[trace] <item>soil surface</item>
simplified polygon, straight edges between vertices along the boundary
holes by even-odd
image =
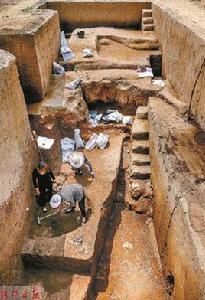
[[[96,279],[94,285],[95,299],[100,300],[108,300],[112,299],[117,300],[148,300],[152,299],[159,300],[165,299],[165,287],[154,230],[152,219],[144,215],[139,215],[134,212],[130,211],[126,208],[125,201],[129,196],[129,141],[125,141],[120,170],[114,207],[113,212],[107,233],[105,238],[105,242],[100,261],[97,270]]]

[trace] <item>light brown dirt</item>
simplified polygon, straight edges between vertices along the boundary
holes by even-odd
[[[26,208],[31,206],[31,178],[27,175],[31,173],[36,158],[35,155],[35,148],[31,138],[31,134],[24,97],[19,80],[14,56],[4,51],[0,50],[0,116],[0,130],[1,142],[0,153],[1,157],[0,164],[0,192],[1,190],[0,204],[1,208],[0,213],[0,237],[1,241],[0,248],[0,284],[11,281],[16,275],[16,260],[15,256],[18,252],[25,234],[27,224],[30,213],[26,212]]]
[[[90,160],[94,168],[96,175],[95,179],[85,176],[76,178],[71,170],[69,166],[64,165],[64,172],[68,172],[68,182],[70,183],[79,182],[84,186],[89,200],[89,205],[91,208],[91,215],[88,222],[74,231],[56,238],[37,238],[34,240],[28,240],[25,244],[23,250],[23,255],[28,262],[38,263],[48,265],[52,267],[56,267],[60,266],[70,271],[73,270],[77,270],[83,273],[95,273],[95,266],[98,255],[99,256],[103,241],[104,231],[106,228],[111,212],[113,199],[116,187],[116,182],[121,154],[122,141],[124,137],[124,134],[119,134],[117,135],[110,135],[110,145],[108,149],[102,150],[96,149],[86,153],[87,158]],[[76,236],[83,236],[83,244],[78,246],[75,245],[73,241]]]
[[[111,224],[106,236],[105,250],[106,252],[103,257],[104,264],[107,263],[107,267],[109,271],[106,288],[98,288],[99,293],[96,299],[103,300],[115,299],[116,300],[149,300],[152,298],[156,300],[161,299],[159,300],[165,299],[163,278],[159,259],[157,251],[157,245],[155,239],[154,228],[151,220],[144,216],[138,216],[133,212],[125,210],[119,212],[116,206],[112,217]],[[102,270],[102,265],[99,271],[99,274]]]
[[[113,26],[127,27],[132,25],[138,28],[140,27],[141,17],[141,12],[142,8],[150,8],[150,2],[144,0],[138,1],[128,1],[124,2],[114,1],[63,1],[56,0],[58,1],[49,0],[47,6],[51,9],[58,10],[60,16],[60,20],[63,25],[66,29],[72,30],[78,27],[82,27]]]
[[[70,47],[76,56],[68,65],[70,69],[74,64],[78,69],[115,69],[136,69],[140,66],[149,66],[149,55],[151,54],[158,53],[158,42],[154,33],[147,32],[146,34],[139,31],[131,29],[126,29],[98,27],[99,28],[84,28],[85,35],[84,39],[78,38],[77,33],[80,29],[74,30],[68,42]],[[92,49],[94,57],[90,58],[83,58],[83,49],[88,47]]]
[[[60,32],[59,21],[57,12],[46,10],[40,10],[30,13],[16,13],[15,18],[11,13],[8,17],[2,16],[0,19],[0,48],[6,50],[15,55],[17,61],[17,65],[20,76],[21,83],[28,102],[37,101],[42,98],[47,92],[50,81],[53,61],[57,59],[60,42]]]
[[[158,98],[151,98],[149,104],[150,136],[150,149],[152,172],[152,179],[155,203],[154,208],[154,224],[159,250],[166,276],[170,272],[174,276],[175,286],[171,299],[183,300],[188,299],[204,299],[205,291],[205,276],[204,272],[205,268],[203,259],[205,242],[204,199],[204,155],[205,151],[204,140],[204,133],[194,126],[184,121],[175,108]]]
[[[203,129],[205,129],[204,110],[204,81],[205,63],[204,59],[205,43],[205,33],[204,35],[205,24],[204,20],[205,16],[205,10],[195,1],[175,1],[165,0],[167,1],[156,0],[153,4],[153,13],[156,31],[163,53],[163,62],[164,76],[168,79],[178,95],[181,101],[185,102],[189,107],[189,117],[195,119]]]

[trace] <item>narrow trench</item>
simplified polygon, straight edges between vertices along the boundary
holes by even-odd
[[[113,244],[116,232],[121,222],[121,214],[123,210],[127,209],[126,206],[125,199],[127,191],[127,187],[129,179],[128,177],[129,171],[128,167],[129,165],[130,141],[130,138],[131,137],[127,136],[123,143],[122,155],[119,169],[117,186],[116,193],[113,205],[113,210],[111,215],[109,224],[102,251],[100,259],[97,266],[97,270],[93,286],[94,299],[97,299],[98,293],[106,291],[108,284],[108,278],[110,271],[110,265],[111,255],[113,247]]]

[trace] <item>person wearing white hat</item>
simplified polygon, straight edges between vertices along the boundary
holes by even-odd
[[[61,203],[61,196],[57,194],[55,194],[51,197],[50,204],[51,208],[54,208],[55,209],[59,207]]]
[[[71,166],[74,170],[76,175],[81,175],[83,174],[82,169],[83,166],[85,166],[93,177],[94,177],[94,174],[93,169],[91,164],[82,152],[76,152],[76,151],[72,153],[71,154],[69,157],[69,162]]]
[[[66,202],[69,206],[69,208],[65,211],[66,213],[73,212],[76,206],[77,202],[82,215],[82,223],[86,223],[86,218],[85,199],[85,192],[83,186],[79,184],[64,184],[58,194],[53,195],[51,199],[50,204],[53,208],[57,208],[60,204],[62,200],[63,201]]]

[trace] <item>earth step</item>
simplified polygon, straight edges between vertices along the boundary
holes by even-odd
[[[138,106],[137,110],[136,111],[136,115],[138,118],[139,119],[148,119],[148,107],[146,106]]]
[[[147,140],[149,137],[149,129],[148,120],[139,119],[136,117],[133,123],[132,128],[132,139],[139,140]]]
[[[154,31],[154,24],[143,24],[142,29],[144,31]]]
[[[132,152],[134,153],[145,154],[149,154],[149,141],[147,140],[141,140],[137,141],[133,140],[132,143]]]
[[[152,9],[142,9],[142,18],[148,17],[152,17]]]
[[[142,23],[145,24],[153,24],[154,22],[153,18],[151,17],[145,17],[142,19]]]
[[[131,176],[132,178],[144,180],[145,179],[149,179],[151,175],[151,167],[149,166],[140,166],[132,165],[131,168]]]
[[[146,165],[150,165],[150,159],[149,155],[145,154],[136,153],[132,153],[131,156],[131,164],[133,165],[137,165],[141,166]]]
[[[133,179],[130,184],[130,194],[132,199],[137,200],[142,196],[145,198],[150,199],[152,199],[152,188],[151,184],[150,179],[144,180],[139,180]]]

